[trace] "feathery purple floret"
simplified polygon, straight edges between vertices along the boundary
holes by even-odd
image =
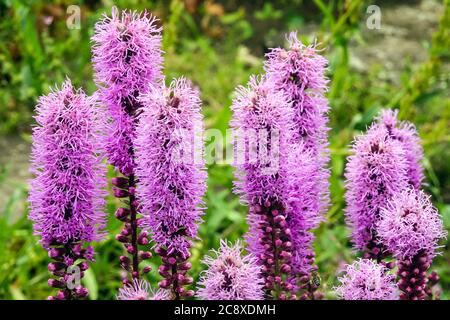
[[[399,141],[402,145],[404,150],[408,168],[408,182],[413,188],[420,189],[424,177],[423,168],[420,163],[423,156],[423,150],[421,144],[421,142],[416,129],[413,124],[406,121],[399,122],[397,118],[398,111],[390,110],[386,109],[381,111],[380,115],[377,120],[380,125],[384,125],[388,131],[391,138]]]
[[[160,289],[154,292],[147,281],[137,279],[133,279],[133,281],[131,284],[127,285],[123,288],[120,288],[116,298],[119,300],[170,300],[170,291]]]
[[[203,157],[195,149],[196,138],[203,130],[199,93],[184,77],[173,81],[168,87],[150,87],[149,92],[141,97],[140,101],[145,106],[138,129],[139,134],[136,143],[136,152],[138,165],[137,172],[140,182],[138,193],[144,209],[145,223],[153,231],[153,239],[157,245],[166,248],[168,254],[179,253],[184,257],[188,257],[192,239],[197,237],[198,224],[203,213],[202,198],[206,189],[206,175]]]
[[[397,292],[394,280],[394,276],[387,274],[388,270],[383,265],[379,264],[372,260],[368,259],[359,259],[346,267],[346,272],[343,276],[339,278],[341,285],[335,289],[336,292],[341,299],[346,300],[397,300]]]
[[[250,252],[258,259],[258,263],[262,266],[262,273],[266,281],[265,286],[266,294],[274,298],[289,298],[290,292],[295,299],[295,274],[291,273],[299,255],[303,255],[303,248],[293,245],[304,240],[298,228],[306,217],[298,217],[299,211],[292,210],[297,208],[292,203],[297,195],[297,190],[302,187],[301,182],[308,182],[300,179],[305,172],[302,161],[301,154],[291,142],[293,124],[292,109],[286,99],[283,92],[275,89],[267,79],[251,77],[248,87],[237,87],[237,95],[233,102],[232,109],[234,113],[231,125],[234,130],[238,140],[235,150],[237,156],[235,160],[236,174],[235,191],[241,195],[242,202],[250,206],[248,217],[249,229],[246,238]],[[295,158],[298,162],[291,161]]]
[[[133,173],[135,165],[133,153],[133,144],[136,135],[135,130],[136,118],[140,111],[141,105],[138,99],[139,95],[146,90],[149,83],[157,85],[162,79],[161,33],[161,28],[156,25],[156,18],[145,13],[141,14],[129,11],[123,11],[119,13],[117,9],[113,8],[111,17],[104,16],[103,20],[97,23],[95,27],[95,34],[92,38],[93,43],[93,62],[95,73],[95,81],[99,88],[100,99],[108,108],[109,112],[108,117],[106,148],[109,161],[123,174],[127,176]]]
[[[380,218],[377,228],[380,240],[394,256],[401,260],[410,260],[416,255],[420,253],[426,253],[429,258],[433,258],[436,254],[438,247],[438,241],[448,235],[444,230],[442,221],[437,210],[433,206],[429,197],[424,192],[413,189],[409,189],[395,195],[381,211]]]
[[[376,224],[380,218],[380,210],[389,201],[391,197],[407,187],[407,164],[404,150],[400,142],[390,138],[389,133],[386,127],[375,124],[368,129],[367,133],[356,138],[352,148],[352,154],[348,159],[345,175],[346,179],[346,199],[347,203],[346,218],[352,230],[352,239],[357,248],[364,251],[371,257],[380,257],[385,248],[376,245]]]
[[[56,89],[46,96],[41,97],[36,108],[36,117],[37,125],[33,130],[32,160],[31,171],[36,177],[31,181],[30,196],[30,213],[29,217],[34,223],[34,233],[41,236],[41,244],[47,248],[51,245],[93,241],[98,240],[104,235],[105,215],[103,211],[106,181],[104,175],[105,169],[96,154],[99,150],[98,139],[98,119],[93,99],[87,96],[81,89],[77,90],[72,85],[69,79],[65,81],[60,90]]]
[[[198,286],[197,296],[205,300],[262,300],[264,296],[263,285],[264,287],[264,281],[260,273],[260,267],[257,263],[257,260],[251,254],[242,256],[243,249],[241,243],[237,242],[233,245],[228,245],[225,241],[221,240],[220,247],[218,251],[213,251],[214,256],[206,256],[202,261],[208,268],[201,274]]]
[[[269,82],[273,83],[276,89],[284,92],[293,109],[294,125],[294,133],[292,137],[292,142],[302,144],[305,151],[309,151],[316,167],[310,178],[317,183],[308,196],[312,198],[309,202],[312,207],[308,211],[316,213],[316,226],[323,219],[323,215],[328,206],[329,198],[329,171],[326,166],[329,158],[327,135],[328,129],[327,124],[328,120],[327,113],[329,109],[328,102],[325,96],[327,90],[328,80],[325,75],[327,60],[317,53],[316,45],[306,46],[298,40],[296,32],[291,32],[288,37],[289,49],[273,48],[266,56],[265,68]]]

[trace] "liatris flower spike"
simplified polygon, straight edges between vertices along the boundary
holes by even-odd
[[[352,154],[348,159],[345,175],[346,179],[346,199],[347,203],[346,218],[352,229],[352,239],[357,248],[365,253],[365,257],[381,261],[387,253],[384,246],[377,242],[377,234],[376,225],[379,220],[381,209],[390,199],[394,195],[407,187],[407,177],[408,167],[403,146],[399,141],[390,138],[388,130],[383,126],[374,123],[364,135],[357,137],[352,147]]]
[[[205,300],[262,300],[264,296],[264,281],[260,271],[260,267],[257,263],[257,260],[251,255],[242,255],[243,248],[239,241],[234,245],[228,245],[225,241],[221,240],[219,251],[213,251],[213,256],[206,256],[202,262],[208,267],[201,275],[198,285],[197,296]]]
[[[140,207],[135,195],[136,189],[134,144],[138,115],[141,111],[141,104],[138,99],[139,95],[146,90],[149,83],[156,84],[160,82],[162,78],[161,70],[162,60],[160,47],[161,37],[161,29],[156,26],[156,19],[146,13],[140,14],[133,12],[123,11],[119,13],[117,9],[113,8],[111,17],[105,16],[103,20],[96,24],[93,40],[93,61],[95,72],[95,80],[99,89],[100,100],[108,108],[107,119],[105,128],[106,134],[105,143],[108,159],[123,176],[119,176],[112,179],[114,197],[125,200],[124,207],[120,207],[115,214],[116,218],[125,223],[123,230],[116,237],[124,246],[128,254],[120,257],[120,265],[131,274],[132,279],[138,278],[151,270],[149,266],[140,270],[139,263],[143,260],[149,259],[151,254],[146,247],[148,243],[148,236],[145,231],[141,232],[139,227],[140,215]],[[124,277],[124,285],[131,285],[130,277]]]
[[[299,232],[309,239],[304,238],[306,248],[310,247],[314,238],[312,232],[322,220],[329,203],[329,186],[328,179],[330,174],[327,165],[329,158],[327,135],[328,129],[327,125],[328,119],[327,113],[329,109],[328,102],[325,96],[327,89],[328,80],[325,75],[327,60],[319,54],[316,45],[306,46],[299,41],[296,33],[292,32],[288,37],[288,48],[273,48],[266,56],[265,68],[269,82],[273,83],[276,89],[285,93],[287,99],[292,102],[294,122],[294,134],[292,138],[294,143],[301,144],[305,155],[312,158],[308,181],[314,181],[307,193],[303,193],[302,206],[306,216],[302,219],[308,221]],[[304,256],[298,258],[302,263],[295,266],[298,272],[304,273],[303,279],[305,285],[311,281],[311,271],[314,267],[314,253],[310,250],[304,250]],[[313,297],[311,292],[309,298]]]
[[[394,276],[388,274],[388,270],[382,265],[370,259],[359,259],[346,267],[345,274],[339,278],[341,285],[335,288],[337,295],[344,300],[397,300],[397,294],[394,280]]]
[[[148,282],[144,280],[134,279],[133,280],[132,284],[119,289],[119,292],[117,296],[117,300],[170,300],[170,292],[167,290],[160,289],[155,292],[152,290]]]
[[[432,294],[428,281],[432,284],[438,281],[434,272],[428,280],[427,276],[427,272],[438,249],[438,241],[448,235],[443,228],[443,223],[438,212],[432,205],[428,196],[421,191],[410,189],[402,192],[393,197],[386,207],[381,210],[381,218],[378,224],[378,233],[380,240],[393,254],[399,262],[398,274],[400,279],[397,286],[403,291],[400,297],[403,299],[420,300],[430,298]]]
[[[397,116],[398,112],[393,110],[382,110],[378,118],[378,124],[385,126],[388,131],[390,137],[401,142],[404,150],[407,163],[408,177],[408,182],[413,188],[420,189],[424,177],[423,168],[420,162],[423,157],[423,151],[417,131],[413,124],[406,121],[398,121]]]
[[[204,167],[202,134],[203,128],[199,93],[184,77],[173,81],[168,87],[161,87],[150,86],[148,93],[142,96],[140,101],[145,107],[140,119],[136,144],[137,166],[137,174],[140,180],[139,197],[144,209],[144,225],[150,228],[156,247],[156,251],[162,259],[163,264],[159,268],[159,273],[165,278],[160,283],[160,287],[164,289],[170,289],[175,299],[191,296],[195,293],[191,290],[187,290],[183,287],[192,283],[193,279],[186,274],[192,265],[187,261],[190,255],[189,249],[192,245],[192,240],[197,237],[197,231],[203,212],[203,206],[202,197],[206,190],[206,172]]]
[[[233,116],[231,124],[239,140],[235,147],[236,186],[236,190],[241,196],[242,202],[249,205],[248,221],[250,226],[246,238],[251,253],[258,259],[265,281],[266,298],[283,299],[291,298],[295,300],[297,288],[290,282],[294,276],[291,272],[293,250],[292,233],[297,231],[291,230],[286,220],[291,214],[288,210],[289,202],[292,197],[292,188],[291,183],[296,177],[294,167],[290,166],[289,159],[291,145],[289,141],[293,126],[291,109],[282,92],[274,90],[273,86],[263,78],[259,80],[255,77],[251,77],[248,87],[237,87],[237,95],[232,104]]]
[[[36,117],[37,125],[33,130],[32,158],[31,171],[35,176],[31,183],[29,199],[30,205],[29,217],[34,223],[34,233],[42,238],[40,242],[54,261],[48,265],[48,269],[55,277],[48,281],[49,285],[61,290],[49,299],[72,299],[86,297],[88,290],[80,285],[80,280],[88,266],[88,261],[93,261],[93,248],[84,244],[99,240],[104,236],[105,216],[103,212],[106,180],[103,175],[105,170],[96,154],[99,150],[98,137],[97,116],[93,100],[82,91],[74,89],[70,80],[66,80],[60,90],[56,89],[46,96],[41,97],[36,108]]]

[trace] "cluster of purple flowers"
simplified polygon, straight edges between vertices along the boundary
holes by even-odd
[[[296,33],[291,33],[288,38],[289,45],[288,49],[275,48],[268,53],[265,65],[266,75],[258,79],[254,77],[250,79],[248,88],[239,87],[232,108],[234,112],[232,127],[240,135],[244,135],[241,142],[243,149],[242,162],[236,162],[236,190],[241,196],[243,202],[249,206],[248,220],[250,228],[246,238],[249,250],[259,261],[265,281],[265,290],[266,298],[283,299],[314,299],[321,298],[321,294],[316,292],[318,285],[311,279],[317,269],[314,265],[314,252],[312,248],[313,235],[312,231],[323,219],[323,215],[328,203],[328,179],[327,120],[328,105],[324,95],[327,88],[327,80],[325,76],[326,60],[318,54],[315,46],[304,46],[297,38]],[[253,136],[245,133],[252,131],[257,131],[258,140],[254,141]],[[257,158],[251,157],[254,149]]]
[[[206,269],[200,276],[196,294],[192,288],[190,254],[205,207],[202,198],[206,191],[206,174],[203,147],[203,122],[199,90],[183,76],[166,84],[162,71],[161,30],[153,16],[114,9],[111,17],[105,16],[96,26],[93,41],[93,62],[98,90],[91,98],[67,81],[58,89],[39,99],[36,109],[36,126],[33,130],[32,171],[35,176],[30,185],[30,218],[34,223],[34,232],[52,260],[47,267],[52,275],[47,284],[60,290],[48,299],[80,299],[89,293],[79,282],[95,257],[91,243],[105,238],[106,161],[114,167],[116,175],[111,181],[113,194],[121,203],[114,216],[124,224],[116,240],[123,244],[125,254],[119,257],[123,286],[117,293],[118,300],[160,300],[190,298],[229,300],[262,299],[321,299],[313,246],[313,230],[318,227],[329,204],[327,123],[328,103],[325,97],[328,81],[325,75],[327,63],[315,46],[304,46],[293,32],[288,36],[288,49],[274,48],[267,55],[264,75],[250,77],[247,87],[239,86],[232,106],[233,116],[231,123],[237,138],[235,146],[236,192],[248,209],[249,230],[245,236],[246,249],[240,241],[232,245],[222,240],[219,249],[203,259]],[[365,256],[347,267],[336,292],[342,299],[428,299],[433,297],[432,285],[439,281],[436,273],[426,275],[439,248],[438,241],[446,235],[439,214],[421,188],[424,176],[420,163],[423,153],[416,130],[410,123],[398,121],[396,112],[384,110],[364,135],[356,138],[346,169],[346,219],[352,231],[352,242]],[[147,259],[152,258],[152,249],[161,260],[157,271],[162,278],[154,292],[144,276],[152,270]],[[389,258],[397,260],[397,278],[390,273],[395,264]]]
[[[440,216],[424,192],[420,190],[423,179],[423,169],[420,163],[423,153],[417,133],[412,124],[398,121],[396,112],[389,110],[383,110],[366,134],[357,138],[352,149],[353,155],[349,157],[346,170],[347,186],[347,220],[352,230],[352,239],[357,249],[363,251],[365,258],[374,260],[371,264],[378,263],[383,272],[369,272],[357,266],[361,263],[355,261],[356,265],[348,267],[347,274],[341,278],[342,285],[335,290],[345,299],[371,299],[371,293],[357,292],[355,288],[363,280],[373,282],[375,274],[378,283],[387,281],[387,276],[392,283],[396,279],[388,274],[395,264],[384,260],[393,255],[397,262],[397,289],[402,292],[397,297],[407,300],[421,300],[433,298],[432,286],[439,280],[436,273],[426,274],[437,252],[439,240],[447,236]],[[387,289],[376,299],[394,299]]]

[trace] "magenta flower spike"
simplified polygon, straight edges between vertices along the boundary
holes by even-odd
[[[103,230],[105,226],[104,201],[106,181],[104,175],[105,170],[98,155],[100,148],[98,141],[98,115],[92,98],[87,96],[81,89],[75,89],[67,79],[60,89],[55,89],[46,96],[40,97],[36,109],[37,126],[33,128],[33,135],[31,171],[35,176],[30,183],[30,210],[29,219],[33,221],[34,234],[41,237],[40,242],[54,261],[48,265],[48,269],[56,277],[49,280],[49,285],[61,290],[49,299],[68,299],[83,298],[87,296],[87,289],[80,285],[80,279],[88,266],[88,261],[93,261],[93,248],[86,243],[100,240],[105,234]]]
[[[186,274],[192,265],[188,262],[192,240],[197,238],[197,231],[204,209],[202,198],[206,190],[206,176],[202,143],[203,126],[199,93],[184,77],[172,81],[168,87],[150,86],[148,92],[139,99],[144,106],[138,129],[138,136],[136,141],[137,175],[140,181],[139,198],[143,206],[144,218],[143,225],[151,230],[157,253],[162,259],[163,264],[159,267],[159,273],[165,278],[160,283],[160,287],[171,291],[174,299],[191,296],[195,293],[191,290],[187,290],[183,287],[192,283],[193,279]]]
[[[293,124],[292,110],[283,93],[274,89],[270,82],[263,78],[252,77],[247,87],[238,87],[232,107],[233,117],[231,124],[239,141],[235,147],[235,160],[236,174],[235,191],[241,195],[241,201],[249,206],[248,222],[249,230],[246,236],[249,251],[258,259],[265,282],[265,298],[281,299],[296,298],[297,289],[296,282],[297,274],[294,269],[304,248],[297,244],[309,241],[300,230],[303,217],[299,217],[299,212],[294,204],[298,191],[303,187],[301,183],[302,174],[306,173],[304,159],[291,142]]]
[[[221,239],[220,247],[217,251],[213,251],[213,256],[205,256],[202,262],[208,267],[200,276],[198,285],[197,296],[204,300],[262,300],[264,297],[264,281],[260,271],[260,267],[257,263],[257,259],[251,255],[243,255],[243,249],[241,243],[237,242],[233,245],[227,243]]]
[[[274,48],[266,56],[265,68],[268,80],[275,86],[276,90],[282,91],[291,103],[294,124],[292,142],[298,144],[304,154],[300,159],[311,157],[308,181],[312,181],[307,193],[303,193],[301,201],[303,214],[296,219],[304,221],[298,224],[298,231],[302,236],[303,256],[298,258],[299,263],[293,265],[297,272],[305,274],[302,278],[306,286],[310,281],[314,268],[314,253],[312,249],[312,242],[314,238],[312,230],[318,227],[323,218],[329,203],[329,185],[328,181],[330,174],[327,164],[329,160],[329,154],[327,137],[328,127],[327,128],[329,106],[325,94],[327,90],[328,80],[325,75],[327,63],[326,59],[319,55],[315,45],[305,46],[298,40],[296,32],[291,32],[288,37],[288,49],[280,48]],[[309,293],[308,298],[313,298],[313,294]]]
[[[394,195],[408,187],[408,166],[405,155],[405,151],[401,143],[395,139],[391,139],[387,128],[374,123],[365,134],[356,138],[352,147],[352,154],[348,159],[345,173],[347,190],[345,195],[347,203],[346,216],[347,221],[352,230],[352,240],[358,250],[362,250],[367,258],[373,258],[381,261],[388,253],[383,245],[377,242],[377,231],[376,225],[380,218],[380,211]]]
[[[436,255],[439,248],[438,244],[439,240],[446,237],[448,233],[444,230],[442,220],[437,210],[433,207],[429,197],[424,192],[414,189],[408,189],[395,195],[381,211],[380,218],[377,229],[380,240],[397,259],[399,263],[398,275],[399,277],[398,288],[402,290],[401,299],[410,300],[420,300],[427,299],[432,297],[432,292],[430,284],[435,284],[438,280],[437,276],[434,272],[427,278],[427,272],[431,265],[433,259]]]
[[[142,111],[142,106],[138,97],[146,90],[149,84],[159,85],[162,80],[161,28],[156,25],[157,19],[146,12],[142,14],[125,10],[120,13],[114,6],[111,17],[105,16],[95,27],[95,33],[92,38],[93,46],[93,62],[95,73],[95,81],[98,87],[98,94],[101,101],[107,108],[105,127],[106,137],[104,142],[108,160],[121,175],[112,179],[114,196],[123,200],[125,206],[118,208],[114,216],[125,224],[123,230],[115,238],[123,244],[127,254],[119,258],[120,264],[132,278],[127,276],[123,280],[124,286],[132,286],[132,279],[137,279],[150,271],[150,266],[140,270],[139,263],[151,257],[148,246],[149,242],[147,231],[140,231],[140,206],[136,198],[135,155],[134,145],[138,116]]]
[[[347,265],[345,273],[339,280],[341,284],[335,290],[339,297],[344,300],[398,300],[394,276],[388,274],[389,269],[371,259],[360,259],[355,261],[351,265]]]
[[[398,121],[397,116],[399,111],[389,110],[382,110],[379,117],[377,119],[379,124],[385,126],[389,133],[389,136],[394,139],[399,141],[402,145],[404,150],[408,168],[408,182],[413,188],[420,189],[424,177],[423,168],[420,162],[423,157],[423,150],[421,144],[421,142],[416,129],[413,124],[406,121]]]

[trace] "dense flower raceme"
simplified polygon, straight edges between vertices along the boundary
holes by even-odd
[[[380,259],[386,254],[384,246],[376,241],[377,236],[376,225],[380,218],[380,210],[393,196],[408,186],[407,180],[408,166],[405,155],[405,151],[401,143],[395,139],[391,139],[387,128],[374,123],[365,134],[356,138],[351,150],[353,154],[348,159],[345,175],[346,179],[346,199],[347,203],[346,218],[352,229],[352,239],[357,248],[364,251],[367,257]]]
[[[68,79],[62,86],[60,90],[56,89],[46,96],[41,97],[36,108],[36,117],[37,125],[33,130],[32,160],[31,171],[35,177],[31,182],[30,195],[30,212],[29,217],[34,223],[34,232],[41,237],[41,243],[55,261],[49,264],[48,269],[59,279],[49,279],[49,285],[63,289],[53,298],[64,299],[87,296],[87,290],[81,286],[68,288],[66,284],[75,282],[67,268],[77,267],[81,273],[88,268],[87,261],[78,262],[82,260],[94,260],[92,247],[83,248],[84,243],[100,240],[104,236],[105,216],[103,212],[106,181],[104,175],[105,169],[96,153],[100,150],[98,142],[98,118],[93,99],[80,90],[75,89]]]
[[[118,300],[170,300],[170,293],[166,290],[160,289],[154,292],[147,281],[143,280],[134,279],[132,283],[124,288],[120,288],[117,297]]]
[[[327,89],[328,80],[325,75],[327,60],[318,53],[315,45],[305,46],[298,40],[296,32],[292,32],[288,37],[289,49],[274,48],[267,55],[267,60],[265,64],[268,80],[273,83],[276,89],[284,92],[292,107],[294,120],[294,132],[292,136],[292,141],[301,145],[304,155],[299,157],[299,162],[309,156],[312,160],[309,165],[309,174],[308,181],[312,182],[307,193],[303,193],[301,197],[303,216],[303,222],[297,225],[304,227],[297,230],[302,234],[302,240],[304,244],[304,256],[297,259],[302,262],[294,266],[296,271],[305,273],[304,282],[309,283],[311,272],[314,268],[314,257],[311,245],[313,238],[312,229],[316,228],[322,220],[329,203],[329,171],[327,164],[329,157],[327,134],[328,129],[327,124],[328,120],[327,113],[329,108],[325,93]],[[300,214],[297,219],[301,218]]]
[[[175,298],[192,295],[192,290],[185,291],[182,285],[192,283],[192,279],[185,274],[190,267],[190,263],[186,261],[190,255],[189,250],[192,244],[191,240],[197,238],[197,231],[203,212],[202,196],[206,190],[206,172],[204,166],[202,140],[203,128],[199,93],[184,77],[173,81],[168,87],[150,86],[148,93],[142,96],[140,102],[145,106],[140,118],[136,143],[137,166],[137,175],[140,180],[139,197],[143,205],[145,217],[144,223],[152,232],[153,239],[157,246],[156,251],[162,258],[163,263],[158,270],[165,279],[159,283],[162,288],[171,288]]]
[[[138,96],[145,91],[149,83],[154,84],[159,83],[162,79],[161,28],[156,25],[156,18],[145,13],[141,14],[123,10],[120,14],[117,9],[113,8],[111,17],[104,16],[102,20],[95,25],[95,34],[92,38],[93,44],[93,62],[95,73],[95,80],[99,88],[101,101],[108,107],[109,115],[107,140],[106,145],[109,161],[118,168],[121,173],[127,176],[133,173],[134,165],[133,149],[132,145],[135,138],[135,124],[137,115],[141,106],[138,100]]]
[[[388,110],[382,110],[377,120],[380,125],[384,125],[388,131],[390,137],[401,142],[404,150],[407,163],[408,177],[408,182],[413,188],[420,189],[424,177],[423,168],[420,162],[423,157],[423,148],[422,150],[421,142],[416,129],[413,124],[406,121],[398,121],[397,116],[398,112],[397,111],[386,109]]]
[[[213,251],[213,256],[206,256],[202,261],[208,268],[202,273],[198,284],[199,288],[197,292],[197,296],[205,300],[262,300],[264,296],[263,285],[264,287],[264,281],[260,273],[260,267],[257,263],[257,260],[251,254],[243,256],[243,249],[240,241],[233,245],[229,244],[222,240],[218,251]]]
[[[296,280],[299,275],[297,266],[305,264],[306,252],[310,252],[308,245],[312,236],[304,233],[305,227],[311,226],[310,212],[303,210],[307,205],[300,201],[307,201],[300,196],[309,192],[314,182],[308,180],[312,166],[309,154],[291,142],[293,123],[292,110],[283,92],[275,89],[265,78],[259,79],[251,77],[248,87],[237,87],[237,94],[232,107],[234,114],[231,124],[238,140],[235,146],[236,190],[241,196],[242,201],[249,206],[248,220],[250,228],[246,236],[250,251],[262,266],[262,273],[265,279],[265,288],[267,297],[286,299],[290,297],[294,298],[298,289]]]
[[[394,280],[394,276],[388,274],[389,270],[382,265],[370,259],[359,259],[346,267],[345,274],[339,278],[341,285],[335,289],[338,296],[344,300],[397,300],[397,292]]]
[[[438,241],[448,235],[444,230],[442,221],[437,210],[433,207],[428,196],[424,193],[415,189],[408,189],[396,195],[389,201],[387,206],[381,210],[381,218],[378,224],[378,233],[380,240],[387,248],[399,261],[399,273],[400,280],[398,284],[403,293],[401,297],[404,299],[424,299],[431,296],[431,290],[426,286],[428,281],[426,274],[436,253],[438,248]],[[433,274],[430,279],[433,283]]]
[[[316,223],[320,222],[323,218],[321,215],[327,208],[329,200],[329,185],[328,181],[329,175],[327,164],[329,157],[327,134],[328,130],[327,124],[329,107],[325,94],[327,90],[328,80],[325,75],[327,63],[326,59],[318,53],[315,45],[305,46],[298,40],[296,32],[292,32],[288,37],[289,49],[273,48],[266,56],[265,68],[268,80],[273,83],[276,89],[284,92],[293,109],[294,125],[294,133],[292,137],[294,142],[301,142],[305,150],[309,150],[317,167],[311,178],[316,181],[316,186],[309,197],[316,197],[315,201],[310,202],[313,207],[309,210],[317,212]]]
[[[127,256],[120,256],[120,265],[131,274],[131,278],[135,279],[150,271],[150,266],[139,270],[139,262],[151,258],[151,253],[145,247],[139,250],[139,246],[148,246],[147,232],[139,230],[140,212],[140,207],[135,195],[137,182],[134,173],[135,166],[134,143],[138,118],[142,106],[137,97],[146,90],[149,83],[156,85],[162,81],[162,59],[160,47],[161,37],[161,28],[156,26],[156,19],[145,12],[141,14],[123,10],[120,14],[117,9],[113,8],[111,17],[106,16],[95,26],[95,34],[92,38],[93,44],[93,61],[95,72],[95,80],[99,88],[99,98],[109,111],[105,116],[107,119],[105,127],[106,136],[105,143],[108,159],[123,176],[116,177],[112,180],[114,196],[125,200],[124,207],[120,207],[115,215],[118,219],[124,222],[124,229],[115,237],[118,241],[122,242],[131,259]],[[131,285],[131,280],[127,277],[123,278],[124,285]]]

